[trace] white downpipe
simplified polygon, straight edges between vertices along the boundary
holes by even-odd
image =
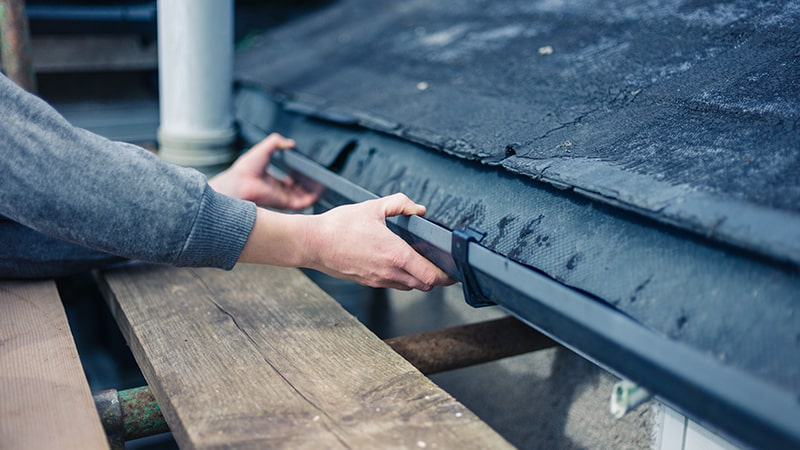
[[[213,166],[232,161],[232,144],[235,138],[232,114],[233,28],[233,0],[158,0],[158,35],[160,110],[160,124],[158,135],[161,156],[165,161],[188,166]]]

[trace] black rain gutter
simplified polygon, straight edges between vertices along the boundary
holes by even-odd
[[[659,398],[705,426],[719,431],[746,445],[761,448],[800,448],[800,399],[743,371],[727,366],[707,355],[655,332],[632,318],[587,294],[568,287],[533,269],[493,252],[480,244],[480,230],[449,230],[418,216],[389,218],[386,224],[424,255],[463,283],[467,301],[476,306],[493,303],[577,353],[614,373],[638,383]],[[278,152],[274,158],[274,164],[294,177],[325,186],[322,202],[328,206],[373,199],[377,196],[296,152]]]

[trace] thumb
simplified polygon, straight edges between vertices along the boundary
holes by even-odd
[[[397,193],[381,199],[383,208],[384,217],[391,217],[399,215],[424,215],[426,211],[425,206],[417,204],[412,201],[404,194],[401,193]]]

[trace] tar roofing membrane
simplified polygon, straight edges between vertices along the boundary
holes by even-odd
[[[606,1],[518,1],[384,2],[348,0],[332,3],[262,35],[238,54],[236,76],[243,86],[237,117],[245,125],[259,122],[263,112],[246,96],[257,91],[280,103],[284,110],[319,119],[287,128],[300,143],[299,149],[330,163],[334,157],[313,150],[322,122],[347,126],[325,132],[339,151],[353,133],[360,140],[342,174],[380,195],[400,189],[429,206],[429,219],[453,229],[475,223],[488,232],[484,245],[600,299],[660,333],[693,346],[715,358],[763,378],[796,395],[800,393],[800,87],[800,2]],[[402,143],[413,143],[425,151],[405,151]]]

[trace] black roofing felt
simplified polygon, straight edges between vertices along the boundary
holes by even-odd
[[[322,115],[351,114],[370,127],[410,139],[454,155],[503,166],[508,171],[579,189],[663,220],[789,261],[800,262],[800,2],[684,2],[598,1],[592,2],[520,1],[382,2],[350,0],[337,3],[312,17],[269,33],[238,58],[237,77],[273,90],[306,95],[302,100]]]
[[[594,2],[528,1],[377,2],[366,0],[346,0],[266,34],[237,58],[237,78],[276,99],[298,116],[282,121],[277,129],[298,139],[299,149],[328,164],[351,139],[359,140],[341,174],[381,195],[403,190],[429,207],[428,218],[453,229],[476,223],[488,232],[484,245],[599,298],[654,329],[800,394],[800,175],[800,2],[684,2],[598,1]],[[246,89],[240,93],[237,116],[246,127],[267,128],[269,106]],[[376,133],[323,125],[327,122],[358,125]],[[419,143],[427,151],[412,151],[402,143]]]

